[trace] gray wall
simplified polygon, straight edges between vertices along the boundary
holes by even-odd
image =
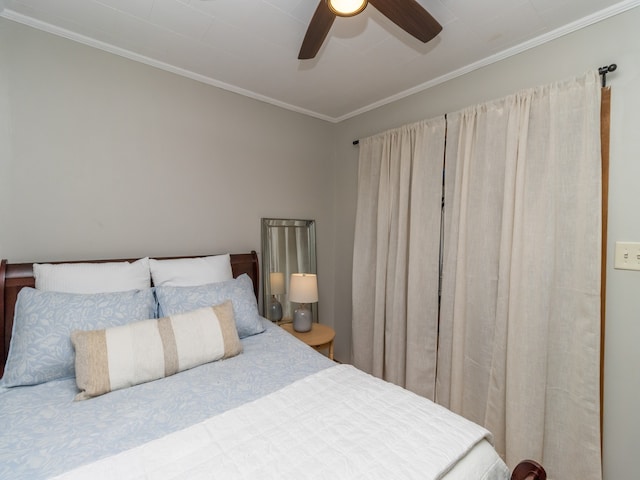
[[[321,311],[332,311],[333,224],[331,199],[334,125],[234,94],[2,19],[0,23],[0,256],[12,262],[238,252],[260,249],[260,217],[311,218],[317,221]]]
[[[640,29],[640,7],[423,92],[342,122],[336,140],[336,200],[335,220],[337,237],[335,257],[336,293],[335,310],[341,321],[337,326],[342,342],[350,331],[350,274],[356,194],[358,149],[351,144],[352,140],[374,134],[393,127],[457,110],[464,107],[507,95],[523,88],[531,87],[582,74],[588,70],[612,63],[618,63],[618,71],[608,76],[608,82],[612,87],[612,118],[608,248],[607,319],[605,361],[604,455],[605,480],[637,477],[636,459],[640,453],[637,433],[640,429],[640,347],[640,308],[638,304],[640,289],[640,272],[613,270],[613,247],[616,240],[640,241],[640,190],[637,185],[640,174]]]

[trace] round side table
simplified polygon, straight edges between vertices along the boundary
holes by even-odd
[[[335,331],[329,326],[313,322],[310,332],[296,332],[293,328],[293,323],[280,324],[282,328],[293,335],[300,340],[317,350],[329,349],[328,356],[332,361],[334,358],[334,345]]]

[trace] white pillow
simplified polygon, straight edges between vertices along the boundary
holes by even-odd
[[[221,282],[233,279],[229,253],[224,255],[210,256],[206,257],[171,259],[163,260],[149,259],[149,265],[154,286],[178,286],[185,287],[202,285]]]
[[[115,292],[146,289],[150,287],[150,281],[149,258],[143,258],[133,262],[80,263],[44,264],[34,263],[33,268],[35,280],[35,288],[39,290],[84,294]]]

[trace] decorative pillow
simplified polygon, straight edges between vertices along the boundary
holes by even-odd
[[[229,254],[195,258],[187,258],[162,260],[150,259],[149,264],[154,286],[195,286],[225,281],[233,279],[233,277]]]
[[[222,304],[164,318],[145,320],[107,329],[88,331],[74,331],[70,336],[75,349],[76,384],[81,391],[75,400],[83,400],[116,390],[165,377],[202,364],[238,355],[243,349],[237,334],[231,301]]]
[[[74,377],[74,353],[70,338],[71,331],[79,329],[91,330],[126,324],[135,321],[154,317],[156,306],[152,289],[100,294],[77,294],[54,292],[45,292],[26,287],[19,292],[17,300],[11,342],[2,385],[7,386],[34,385],[56,379]]]
[[[134,262],[78,263],[48,264],[34,264],[33,268],[35,280],[35,286],[37,290],[87,294],[94,293],[117,292],[132,290],[142,290],[150,287],[150,281],[149,258],[143,258]]]
[[[263,332],[264,328],[259,313],[251,279],[247,274],[242,274],[237,278],[228,281],[193,287],[178,287],[160,286],[155,288],[157,298],[159,306],[159,316],[168,316],[218,304],[226,300],[232,301],[237,330],[240,338],[242,338]]]

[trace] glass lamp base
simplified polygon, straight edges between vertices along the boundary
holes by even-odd
[[[312,324],[312,313],[306,306],[302,306],[294,311],[293,324],[293,329],[297,332],[307,332],[311,330]]]
[[[281,320],[283,316],[283,312],[281,303],[273,296],[268,308],[268,318],[272,321],[277,322]]]

